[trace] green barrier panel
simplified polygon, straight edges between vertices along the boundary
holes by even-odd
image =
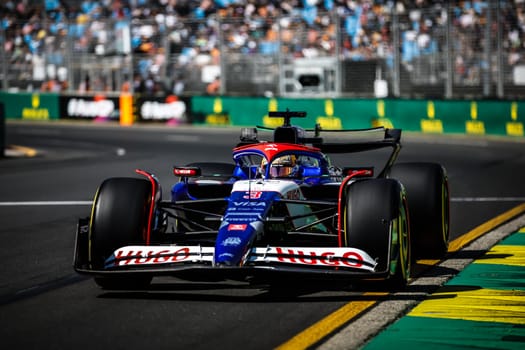
[[[14,93],[0,92],[0,102],[4,104],[5,108],[5,115],[7,119],[43,120],[48,120],[59,119],[59,105],[58,94],[54,93]]]
[[[424,103],[420,101],[413,101],[414,103],[407,104],[405,100],[378,99],[376,100],[371,100],[374,105],[373,116],[369,127],[383,126],[387,128],[400,128],[407,131],[420,131],[420,124],[419,120],[424,114]]]
[[[360,128],[370,127],[375,109],[376,100],[348,100],[326,99],[300,99],[260,98],[213,97],[202,96],[192,98],[192,111],[193,119],[197,124],[216,125],[260,126],[273,127],[282,125],[282,120],[278,118],[268,118],[268,111],[286,110],[307,111],[307,118],[294,119],[294,124],[306,128],[313,128],[317,122],[325,129]],[[351,115],[348,110],[352,111]]]
[[[295,110],[308,110],[308,118],[298,120],[294,120],[294,124],[312,128],[315,123],[313,115],[321,113],[320,103],[315,100],[292,100],[259,98],[213,97],[202,96],[192,98],[192,114],[194,122],[198,124],[215,125],[253,126],[258,125],[270,127],[274,127],[283,124],[278,118],[268,118],[268,111],[284,110],[287,108]]]
[[[317,122],[323,129],[355,129],[379,126],[400,128],[404,130],[431,134],[452,133],[458,134],[524,136],[525,110],[525,101],[515,101],[421,100],[386,99],[317,99],[218,97],[201,96],[192,98],[192,111],[197,122],[201,124],[212,125],[261,126],[274,127],[281,125],[283,121],[276,118],[267,118],[268,111],[283,110],[303,110],[308,112],[307,118],[294,120],[293,124],[312,129]]]
[[[472,102],[471,112],[472,116],[472,120],[476,120],[476,114],[477,112],[477,120],[484,122],[486,133],[512,136],[524,136],[525,110],[525,101],[509,101],[504,103],[497,101],[480,101],[476,102]]]
[[[451,101],[415,100],[386,100],[385,104],[386,114],[396,127],[409,131],[414,131],[426,133],[452,133],[478,135],[491,135],[524,136],[525,108],[525,102],[519,101],[473,101],[455,100]]]

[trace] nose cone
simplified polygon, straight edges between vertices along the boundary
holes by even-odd
[[[215,265],[236,266],[240,266],[246,253],[250,248],[257,234],[256,226],[248,223],[225,223],[220,227],[215,246]]]

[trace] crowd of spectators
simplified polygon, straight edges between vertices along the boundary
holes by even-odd
[[[455,72],[460,79],[474,79],[479,69],[479,57],[483,50],[484,25],[487,21],[487,1],[438,1],[416,0],[396,1],[344,0],[77,0],[7,0],[0,3],[0,15],[4,52],[11,67],[20,72],[20,79],[51,78],[56,84],[46,84],[43,89],[59,90],[67,87],[64,69],[67,55],[72,52],[74,57],[84,54],[100,56],[133,53],[137,60],[135,70],[136,88],[151,92],[159,88],[158,79],[171,74],[176,81],[177,74],[189,64],[206,65],[218,65],[221,53],[249,55],[253,54],[272,55],[280,51],[295,57],[307,57],[332,56],[336,54],[337,40],[341,40],[339,55],[349,60],[384,59],[389,65],[393,62],[395,51],[399,49],[403,65],[409,70],[416,59],[446,50],[444,43],[448,8],[454,27],[454,46]],[[504,33],[504,50],[509,53],[507,64],[512,65],[524,62],[525,38],[525,0],[508,0],[503,7]],[[398,16],[399,48],[394,47],[392,24],[394,11]]]

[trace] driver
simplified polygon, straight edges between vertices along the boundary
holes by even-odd
[[[297,159],[295,155],[285,155],[276,159],[272,162],[270,167],[269,174],[270,178],[296,177],[297,173]],[[264,175],[267,163],[266,159],[263,158],[261,165],[261,170]]]

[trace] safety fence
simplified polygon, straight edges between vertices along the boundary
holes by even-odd
[[[524,8],[516,1],[447,1],[411,8],[402,1],[389,1],[367,6],[370,2],[356,2],[356,8],[340,7],[331,11],[316,10],[313,16],[303,11],[292,11],[287,15],[259,12],[250,17],[223,15],[219,12],[201,19],[161,16],[133,19],[80,16],[57,23],[51,18],[39,18],[28,24],[5,21],[0,28],[0,79],[3,91],[48,92],[64,92],[71,94],[115,93],[121,91],[150,96],[174,94],[180,98],[198,95],[345,98],[351,97],[374,98],[470,99],[519,99],[525,97],[525,35],[523,29]]]

